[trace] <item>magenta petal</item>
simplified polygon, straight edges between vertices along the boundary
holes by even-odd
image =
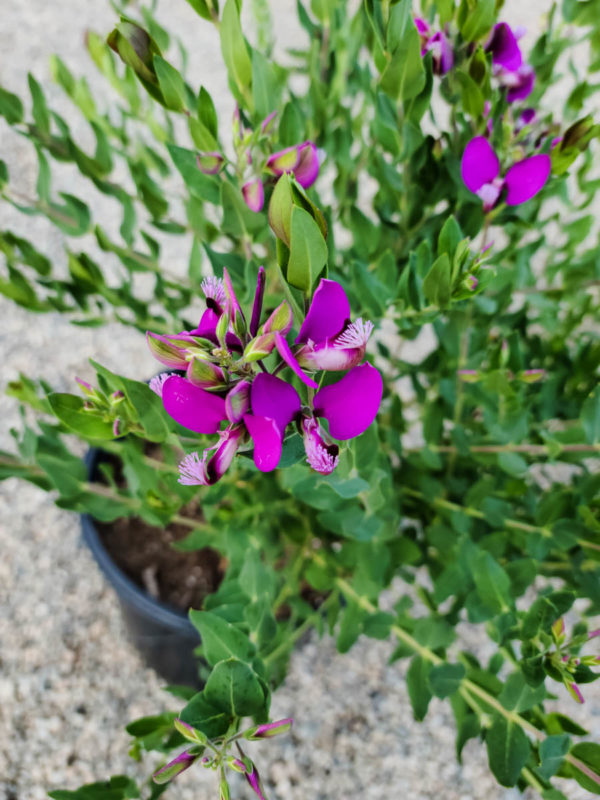
[[[492,60],[494,64],[498,64],[506,69],[513,71],[517,70],[522,64],[522,55],[516,37],[508,24],[504,23],[499,23],[495,25],[490,41],[485,49],[492,51]]]
[[[325,279],[321,279],[312,299],[307,315],[301,327],[295,343],[304,343],[310,340],[317,343],[332,337],[341,332],[350,316],[350,305],[343,287],[335,281]]]
[[[282,435],[277,424],[274,419],[268,419],[264,417],[247,414],[244,418],[244,422],[254,442],[254,461],[257,468],[265,473],[276,468],[281,457],[282,441]]]
[[[284,361],[306,385],[314,389],[318,389],[318,384],[312,379],[305,374],[291,350],[287,342],[280,332],[276,330],[275,335],[275,342],[277,350]]]
[[[461,173],[463,181],[470,191],[477,192],[485,183],[490,183],[498,176],[500,169],[499,161],[491,146],[485,137],[477,136],[469,141],[463,153],[461,164]]]
[[[507,205],[517,205],[527,201],[540,191],[548,179],[551,169],[551,158],[545,154],[538,154],[514,164],[507,172],[505,182],[508,190],[506,200]]]
[[[187,380],[179,376],[173,376],[164,381],[162,397],[165,409],[172,418],[184,427],[197,433],[210,434],[218,431],[222,420],[226,418],[225,401],[220,397],[192,384]]]
[[[219,318],[219,316],[215,311],[210,308],[207,308],[201,318],[198,326],[195,330],[191,331],[191,335],[202,337],[216,342],[216,329]]]
[[[430,27],[428,23],[424,19],[417,17],[414,18],[414,23],[416,27],[419,34],[422,35],[426,35],[430,32]]]
[[[298,163],[294,171],[294,175],[296,179],[305,189],[310,187],[316,181],[319,171],[319,160],[316,146],[313,142],[308,141],[299,146],[299,158]]]
[[[282,435],[286,427],[299,412],[301,405],[300,397],[294,387],[282,379],[267,373],[259,373],[253,381],[251,389],[251,407],[254,415],[275,420]]]
[[[279,176],[285,173],[293,172],[299,164],[299,145],[294,145],[273,153],[268,159],[266,165],[275,175]]]
[[[260,324],[265,286],[266,276],[264,267],[260,265],[257,276],[257,282],[249,330],[252,337],[256,336]]]
[[[374,420],[379,409],[383,388],[383,381],[377,369],[367,363],[353,368],[337,383],[322,388],[314,397],[314,415],[325,417],[329,423],[329,433],[334,439],[345,440],[353,438],[364,432]]]

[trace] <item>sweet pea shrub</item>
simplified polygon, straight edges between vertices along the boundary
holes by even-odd
[[[298,23],[307,35],[285,66],[274,62],[268,5],[256,1],[241,22],[241,0],[186,0],[219,40],[236,109],[233,120],[219,118],[201,75],[186,74],[184,49],[157,20],[155,7],[115,2],[115,29],[87,34],[85,46],[114,93],[111,108],[100,108],[87,85],[56,55],[52,75],[90,125],[97,147],[88,153],[72,137],[67,120],[50,109],[42,86],[30,75],[30,102],[0,88],[0,111],[5,123],[29,139],[40,163],[36,198],[13,191],[10,175],[19,165],[0,163],[1,198],[25,214],[44,215],[65,234],[68,276],[46,257],[41,244],[2,229],[2,294],[33,312],[60,311],[82,326],[117,319],[136,337],[144,334],[161,370],[155,377],[116,375],[93,361],[98,377],[62,394],[22,374],[9,391],[43,417],[17,437],[17,453],[1,453],[0,475],[21,477],[55,494],[60,505],[108,521],[132,515],[153,526],[185,525],[190,531],[180,548],[215,548],[228,566],[220,587],[189,615],[201,636],[203,690],[189,693],[181,711],[132,723],[133,755],[155,750],[153,780],[138,791],[153,798],[183,770],[214,769],[219,798],[229,798],[228,775],[237,770],[260,799],[267,793],[243,743],[286,733],[293,720],[269,720],[270,694],[284,681],[291,650],[308,630],[330,633],[344,653],[362,636],[394,640],[391,660],[410,659],[406,684],[416,720],[424,719],[432,697],[447,698],[456,719],[457,757],[473,736],[484,740],[491,771],[502,786],[531,787],[548,800],[568,797],[570,780],[600,795],[600,748],[569,715],[600,671],[600,531],[600,416],[598,310],[600,247],[592,203],[598,186],[598,127],[590,113],[599,102],[600,16],[596,0],[551,4],[533,48],[495,0],[363,0],[297,0]],[[52,190],[52,173],[73,163],[84,178],[123,207],[119,237],[110,235],[81,198]],[[105,483],[90,483],[80,460],[68,447],[73,434],[121,459],[129,480],[123,486],[105,464]],[[138,797],[133,781],[117,776],[104,784],[50,793],[53,798]],[[460,647],[455,629],[463,620],[481,628],[495,650],[487,663]],[[163,264],[162,242],[183,236],[191,253],[185,270]],[[92,232],[107,261],[78,248],[77,239]],[[163,189],[168,180],[185,195],[177,205]],[[564,106],[547,96],[554,83],[563,85]],[[393,584],[396,604],[380,604],[380,595]],[[202,520],[185,512],[193,498],[200,501]],[[206,306],[199,320],[189,309],[200,297]],[[547,711],[548,699],[558,698],[561,713]],[[288,713],[318,715],[318,709],[302,708]]]

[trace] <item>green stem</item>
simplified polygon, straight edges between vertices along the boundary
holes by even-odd
[[[268,663],[276,659],[290,649],[293,645],[317,620],[323,616],[323,611],[335,600],[337,600],[337,595],[332,592],[315,612],[307,617],[302,624],[291,633],[289,637],[282,642],[272,651],[262,658],[264,662]]]

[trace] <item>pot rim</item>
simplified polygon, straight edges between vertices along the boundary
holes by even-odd
[[[96,525],[96,521],[88,512],[80,515],[83,539],[104,574],[115,589],[120,599],[131,604],[150,616],[156,621],[187,634],[199,635],[197,631],[188,618],[187,614],[171,605],[152,597],[135,583],[115,562],[103,544]],[[90,447],[83,459],[90,481],[102,449],[95,447]]]

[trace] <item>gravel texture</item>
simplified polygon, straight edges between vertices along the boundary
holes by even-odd
[[[79,539],[78,517],[55,507],[48,496],[33,487],[10,479],[0,486],[0,799],[5,800],[42,800],[51,788],[71,788],[118,773],[147,777],[154,762],[138,765],[127,757],[128,738],[122,726],[141,715],[178,707],[152,671],[145,669],[125,638],[117,603]],[[425,723],[414,723],[405,688],[405,664],[387,665],[392,643],[363,640],[348,655],[338,656],[331,640],[310,640],[292,656],[289,678],[273,700],[273,716],[295,716],[296,725],[291,736],[254,747],[271,797],[288,799],[402,796],[451,800],[507,800],[518,793],[500,788],[489,774],[484,747],[472,741],[465,748],[462,767],[454,759],[454,726],[447,703],[434,700]],[[73,327],[58,315],[32,316],[0,297],[0,341],[3,355],[2,388],[21,371],[47,380],[59,390],[72,386],[72,376],[92,377],[88,356],[133,377],[144,378],[155,368],[142,336],[113,324],[97,330]],[[107,33],[115,17],[107,2],[74,0],[3,0],[1,19],[0,83],[25,97],[27,70],[34,72],[47,91],[51,105],[67,114],[74,131],[86,142],[87,130],[49,78],[48,55],[57,51],[75,72],[88,74],[92,88],[104,91],[82,45],[85,28]],[[160,4],[170,29],[182,34],[190,49],[192,73],[208,87],[224,114],[233,109],[213,28],[197,19],[185,0]],[[31,193],[37,171],[33,149],[0,121],[0,156],[7,161],[21,191]],[[2,207],[2,226],[26,233],[60,264],[65,262],[59,233],[43,219],[19,217]],[[215,797],[214,776],[191,770],[165,796],[185,800]],[[298,43],[292,0],[278,0],[276,11],[279,48]],[[587,705],[573,712],[600,737],[600,692],[596,683],[586,689]],[[9,428],[20,424],[15,401],[0,394],[0,447],[10,447]],[[551,3],[513,3],[507,3],[506,17],[534,28],[538,14]],[[115,221],[116,208],[101,195],[89,196],[96,219]],[[61,169],[56,186],[85,196],[73,171]],[[484,634],[464,625],[463,645],[485,653]],[[172,252],[173,269],[187,258],[187,252]],[[575,800],[589,795],[570,786],[569,797]],[[561,693],[559,706],[573,708]],[[248,796],[241,785],[233,796]],[[91,241],[80,240],[83,250]]]

